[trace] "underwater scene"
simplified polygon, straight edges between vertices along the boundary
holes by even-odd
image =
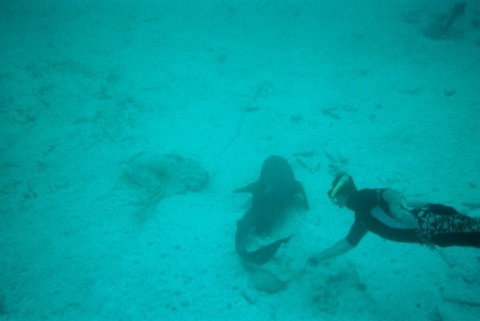
[[[480,313],[480,2],[474,0],[403,1],[291,0],[38,0],[3,0],[0,4],[0,173],[0,321],[42,320],[276,320],[399,320],[477,320]]]

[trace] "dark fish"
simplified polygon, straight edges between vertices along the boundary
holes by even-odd
[[[308,202],[304,187],[295,179],[293,171],[289,163],[285,158],[278,156],[270,156],[263,163],[259,179],[255,182],[237,190],[234,192],[248,192],[252,194],[252,205],[242,218],[237,223],[237,229],[235,239],[237,253],[245,260],[257,264],[263,264],[269,261],[275,254],[278,250],[280,246],[288,241],[290,237],[283,238],[253,251],[248,251],[247,246],[251,238],[255,235],[268,233],[274,225],[282,219],[285,213],[285,209],[297,194],[302,195],[304,208],[308,209]]]

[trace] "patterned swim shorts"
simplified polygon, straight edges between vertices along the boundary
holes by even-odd
[[[480,232],[480,220],[458,213],[441,214],[432,212],[431,207],[427,205],[422,207],[414,209],[412,212],[417,218],[419,223],[417,231],[417,237],[422,243],[431,244],[431,238],[436,235],[442,234],[457,233]]]

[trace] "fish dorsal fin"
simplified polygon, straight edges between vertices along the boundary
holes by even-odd
[[[257,181],[255,182],[254,182],[241,188],[235,189],[234,192],[237,193],[242,193],[246,192],[249,193],[253,193],[258,190],[259,182]]]

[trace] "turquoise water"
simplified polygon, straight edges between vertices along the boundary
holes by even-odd
[[[468,0],[464,12],[446,29],[445,23],[456,1],[362,1],[360,5],[347,1],[239,0],[181,1],[3,1],[0,5],[0,137],[1,141],[0,238],[0,320],[406,320],[474,320],[479,314],[479,250],[456,248],[435,251],[416,245],[393,243],[369,234],[355,250],[299,275],[309,255],[343,238],[352,224],[352,215],[333,206],[326,197],[333,174],[342,169],[351,172],[360,187],[390,186],[403,192],[408,198],[447,203],[472,216],[480,217],[479,189],[480,49],[480,4]],[[233,194],[233,190],[257,179],[263,159],[275,153],[289,160],[298,180],[304,184],[310,203],[309,212],[294,207],[280,227],[258,242],[293,234],[293,238],[265,268],[264,279],[253,278],[238,259],[234,244],[236,222],[249,207],[249,196]],[[264,292],[269,277],[273,275],[287,284],[278,291]]]

